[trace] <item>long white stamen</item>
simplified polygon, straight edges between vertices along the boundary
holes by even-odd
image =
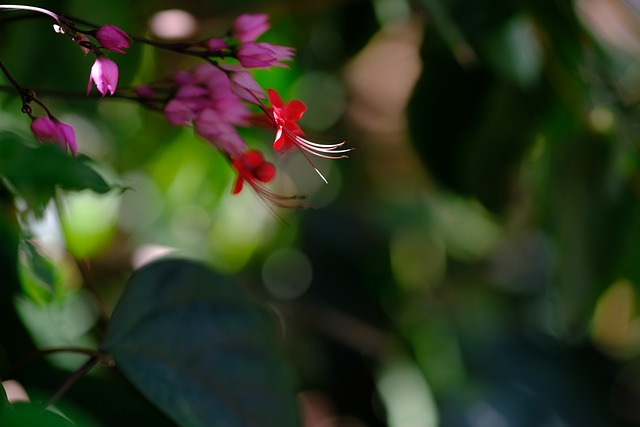
[[[327,145],[314,143],[290,131],[286,128],[283,129],[287,137],[293,141],[298,148],[322,158],[333,159],[347,158],[349,156],[343,155],[332,155],[335,154],[339,154],[346,153],[353,150],[352,148],[338,150],[337,148],[343,146],[345,142]]]

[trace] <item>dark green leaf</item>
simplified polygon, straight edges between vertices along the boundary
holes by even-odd
[[[104,345],[125,375],[142,393],[179,424],[186,426],[264,427],[271,426],[284,427],[297,425],[297,413],[290,376],[274,345],[275,338],[273,319],[262,309],[251,301],[237,285],[198,264],[182,260],[166,260],[146,266],[133,275],[124,294],[115,309]]]
[[[17,135],[5,132],[0,135],[0,175],[6,177],[32,208],[41,209],[53,195],[56,187],[66,190],[80,190],[89,189],[99,193],[107,193],[111,188],[105,181],[88,163],[86,157],[74,157],[66,154],[55,145],[42,145],[30,147],[22,143]]]
[[[9,407],[9,403],[7,397],[4,387],[0,386],[0,416],[3,412],[3,411]]]

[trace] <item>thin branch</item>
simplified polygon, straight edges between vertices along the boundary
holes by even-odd
[[[81,378],[89,371],[100,361],[100,357],[92,356],[77,370],[65,381],[50,399],[46,402],[44,406],[45,408],[55,403]]]
[[[103,352],[92,348],[76,347],[53,347],[51,348],[37,349],[27,354],[6,370],[0,374],[3,379],[12,377],[14,373],[36,358],[59,353],[73,353],[86,355],[100,360],[104,358]]]
[[[26,91],[15,79],[6,66],[2,60],[0,60],[0,68],[10,82],[16,91],[17,90],[20,94],[22,97]]]

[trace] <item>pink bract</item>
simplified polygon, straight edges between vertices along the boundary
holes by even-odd
[[[96,38],[103,48],[119,53],[124,54],[125,52],[123,49],[129,48],[129,43],[132,39],[128,34],[118,27],[111,25],[105,25],[97,30],[95,36]]]
[[[43,143],[54,143],[61,147],[65,152],[69,149],[75,156],[77,153],[77,145],[74,129],[69,125],[56,119],[52,119],[47,117],[36,117],[31,124],[31,129],[36,139]]]
[[[198,116],[194,122],[195,131],[201,136],[215,146],[232,157],[239,157],[247,148],[246,143],[238,133],[234,126],[227,122],[217,111],[210,109],[204,109]]]
[[[267,30],[271,27],[267,22],[268,18],[268,14],[243,14],[236,18],[232,26],[232,33],[235,38],[244,43],[247,42],[251,42],[255,40]]]
[[[116,64],[111,60],[103,56],[99,56],[93,64],[87,89],[87,95],[91,91],[92,83],[95,83],[96,87],[103,97],[109,92],[111,96],[115,93],[117,86],[119,70]]]
[[[249,42],[239,46],[237,54],[237,57],[243,67],[250,68],[267,68],[273,66],[278,66],[288,68],[286,64],[281,63],[280,61],[287,61],[294,58],[293,48],[282,46],[274,45],[264,42],[259,43]]]
[[[264,91],[260,85],[258,84],[250,73],[246,71],[239,71],[232,74],[230,78],[231,86],[231,91],[240,98],[246,101],[257,105],[261,105],[260,100],[266,98]]]

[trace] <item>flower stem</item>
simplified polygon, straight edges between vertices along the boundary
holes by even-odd
[[[49,10],[33,6],[23,5],[0,5],[0,10],[7,10],[11,11],[18,10],[24,10],[31,11],[47,15],[53,18],[57,22],[63,26],[62,18],[61,16]]]

